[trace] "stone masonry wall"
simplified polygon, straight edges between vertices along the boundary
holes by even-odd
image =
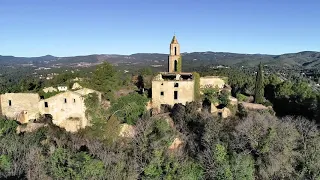
[[[7,94],[2,94],[0,99],[1,107],[1,113],[3,116],[7,116],[9,118],[15,119],[19,118],[20,115],[23,111],[24,117],[24,121],[28,121],[30,119],[34,119],[38,118],[39,112],[38,107],[38,103],[40,99],[39,95],[35,93],[5,93]],[[26,122],[22,122],[20,123],[24,123]],[[8,103],[11,102],[10,104]]]
[[[161,104],[168,104],[173,106],[174,104],[179,103],[186,104],[186,102],[192,102],[194,99],[194,81],[161,81],[155,80],[157,81],[152,81],[152,106],[159,109]],[[174,100],[174,91],[178,91],[178,98]],[[178,87],[174,87],[175,83],[178,83]],[[161,92],[163,92],[163,95],[161,95]]]
[[[6,116],[9,118],[20,121],[22,123],[26,123],[30,120],[39,118],[40,115],[48,114],[52,115],[53,123],[60,127],[64,128],[68,131],[74,132],[89,125],[91,125],[85,115],[86,108],[84,102],[84,96],[88,94],[93,92],[97,93],[100,101],[101,101],[101,93],[90,89],[84,88],[76,91],[68,91],[58,94],[47,99],[40,100],[39,94],[33,93],[8,93],[0,95],[0,115]]]
[[[218,86],[219,89],[220,87],[220,89],[224,87],[225,83],[225,82],[221,77],[213,76],[208,76],[204,77],[201,77],[200,80],[200,88],[209,87],[207,86],[213,87]]]
[[[80,128],[84,128],[88,124],[87,120],[85,116],[85,109],[84,98],[80,94],[70,91],[66,91],[68,92],[61,93],[55,96],[40,101],[39,104],[39,109],[41,114],[51,114],[53,118],[53,123],[59,126],[64,128],[68,131],[75,131]]]

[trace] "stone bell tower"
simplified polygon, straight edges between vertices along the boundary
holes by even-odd
[[[173,72],[180,72],[181,70],[181,66],[182,62],[178,62],[181,61],[180,48],[180,46],[177,40],[175,35],[174,35],[170,44],[170,53],[168,59],[168,72],[172,73]]]

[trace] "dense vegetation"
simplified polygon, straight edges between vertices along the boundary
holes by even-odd
[[[14,121],[2,119],[1,123],[0,154],[0,176],[8,178],[48,179],[49,177],[57,179],[188,179],[319,179],[320,165],[318,160],[320,156],[320,132],[314,123],[303,118],[292,118],[288,117],[279,119],[265,112],[257,113],[248,112],[247,116],[242,118],[224,119],[215,118],[204,112],[196,112],[197,107],[195,103],[191,103],[184,106],[177,103],[172,109],[170,113],[176,128],[171,127],[166,120],[157,117],[151,118],[146,114],[137,119],[136,126],[136,136],[132,139],[116,137],[117,132],[112,130],[120,123],[115,119],[103,120],[109,127],[109,131],[94,133],[95,129],[87,129],[75,134],[68,133],[52,125],[37,130],[31,133],[16,134],[15,129],[17,125]],[[177,136],[185,143],[178,149],[170,150],[169,146]],[[110,141],[106,141],[101,137],[106,135],[115,137]],[[97,127],[98,120],[93,123]]]
[[[256,74],[251,71],[235,69],[205,69],[201,70],[201,75],[219,75],[228,77],[228,83],[232,89],[230,94],[242,101],[253,101],[256,93],[257,81],[259,81],[261,103],[267,106],[273,106],[276,116],[266,111],[248,111],[240,105],[236,110],[236,116],[226,119],[214,116],[206,111],[198,112],[200,106],[198,102],[190,102],[185,105],[177,104],[169,109],[170,113],[151,117],[145,106],[148,100],[148,93],[144,93],[141,89],[150,88],[150,78],[153,74],[151,69],[145,68],[138,70],[135,76],[139,77],[136,82],[128,82],[128,78],[108,63],[104,63],[84,79],[82,86],[97,89],[103,93],[102,103],[98,104],[98,97],[95,93],[85,96],[86,114],[92,125],[76,133],[69,133],[49,123],[45,126],[32,132],[16,133],[17,122],[1,117],[0,122],[0,178],[19,179],[191,179],[320,179],[320,131],[318,127],[320,115],[320,94],[303,79],[282,79],[277,75],[264,73],[262,78],[258,78],[263,72],[260,65],[260,71]],[[206,88],[201,98],[224,105],[229,106],[229,91],[220,91],[214,88]],[[51,85],[71,82],[76,77],[72,74],[63,73],[52,80],[42,83]],[[37,92],[45,85],[37,85],[36,81],[23,82],[17,92]],[[123,137],[119,136],[123,123],[133,125],[135,130],[135,137]],[[125,88],[131,91],[126,94],[118,96],[117,92]],[[173,147],[172,142],[183,141],[180,146]],[[199,99],[201,94],[195,94]],[[111,101],[111,105],[105,103]],[[199,90],[198,85],[194,88]]]
[[[263,92],[264,90],[263,100],[262,104],[268,106],[272,105],[275,112],[277,116],[281,117],[289,115],[296,116],[302,116],[307,118],[311,120],[315,120],[320,124],[320,92],[316,89],[314,89],[312,85],[302,78],[282,79],[275,74],[264,74],[263,83]],[[203,69],[200,75],[219,75],[228,77],[228,83],[232,89],[231,94],[236,97],[243,101],[250,101],[254,100],[256,80],[256,74],[251,71],[243,71],[235,69],[218,69],[214,70],[210,69]]]

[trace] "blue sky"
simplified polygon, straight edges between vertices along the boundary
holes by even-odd
[[[67,56],[93,54],[129,54],[141,52],[148,53],[168,53],[169,43],[175,31],[183,52],[206,51],[248,53],[278,54],[308,50],[320,51],[320,0],[116,0],[112,1],[108,0],[0,0],[0,55],[25,56],[29,57],[50,54],[56,56]]]

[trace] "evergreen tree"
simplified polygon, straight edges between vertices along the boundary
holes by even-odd
[[[259,68],[259,69],[257,73],[256,80],[255,91],[254,102],[257,103],[263,103],[264,95],[263,78],[263,69],[262,64],[260,61]]]
[[[119,75],[117,71],[110,63],[104,62],[104,63],[98,66],[97,67],[97,68],[93,73],[92,77],[88,83],[90,88],[92,88],[101,92],[105,93],[105,97],[107,97],[107,99],[112,100],[113,98],[113,94],[118,88],[119,90]]]

